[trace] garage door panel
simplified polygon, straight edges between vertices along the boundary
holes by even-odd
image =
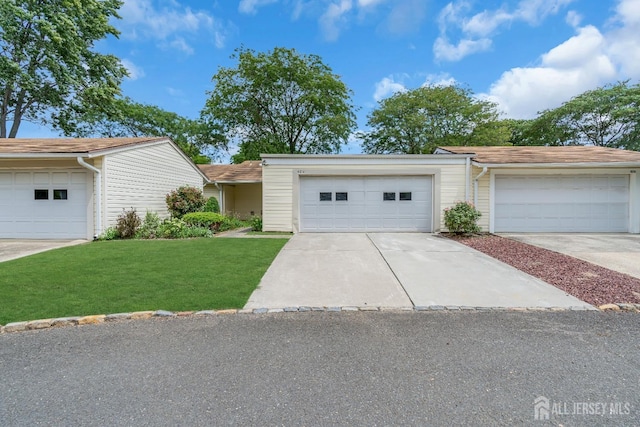
[[[550,176],[541,177],[531,176],[506,176],[498,175],[495,180],[494,229],[498,232],[543,232],[547,231],[568,232],[624,232],[628,230],[629,212],[629,177],[625,175],[600,175]]]
[[[0,238],[87,238],[87,210],[89,206],[89,195],[87,187],[89,178],[88,174],[84,172],[68,171],[15,171],[2,173],[2,183],[0,187],[0,209],[3,213],[0,217]],[[48,190],[48,200],[35,200],[35,189]],[[67,190],[67,200],[60,200],[54,199],[54,190]]]
[[[327,232],[348,231],[360,232],[365,231],[430,231],[432,210],[431,191],[431,177],[342,177],[301,177],[300,188],[300,231],[323,231]],[[319,192],[321,188],[332,192],[332,201],[319,202]],[[399,201],[399,192],[411,192],[411,201]],[[393,192],[396,200],[384,201],[383,192]],[[347,193],[347,200],[335,200],[338,192]]]

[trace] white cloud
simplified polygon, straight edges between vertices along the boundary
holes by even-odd
[[[392,95],[398,92],[403,92],[407,90],[404,84],[400,82],[395,81],[394,76],[385,77],[375,84],[375,90],[373,98],[377,101],[379,101]]]
[[[195,35],[203,31],[212,32],[217,47],[222,47],[227,31],[213,16],[204,11],[193,11],[190,7],[185,7],[176,1],[167,3],[171,6],[156,7],[153,0],[125,0],[119,12],[123,19],[116,23],[125,38],[161,40],[164,46],[171,45],[183,51],[187,42],[178,34],[188,34]]]
[[[128,78],[130,80],[136,80],[141,78],[145,76],[144,70],[138,66],[136,65],[131,61],[127,59],[122,59],[121,62],[122,64],[126,69],[129,75]]]
[[[351,10],[353,5],[351,0],[340,0],[336,3],[330,3],[325,12],[320,18],[319,21],[320,26],[326,40],[330,41],[334,41],[338,39],[340,32],[347,22],[345,15]]]
[[[426,77],[424,82],[422,86],[431,86],[446,87],[451,86],[456,84],[456,79],[451,76],[447,73],[443,73],[439,74],[431,74]]]
[[[587,26],[579,29],[576,35],[542,55],[539,66],[533,67],[514,68],[504,73],[491,87],[486,97],[495,102],[508,117],[517,118],[533,118],[539,111],[557,107],[574,96],[619,78],[615,64],[607,54],[607,38],[593,26]]]
[[[583,18],[580,14],[573,10],[570,10],[567,14],[565,20],[567,24],[574,28],[578,28]]]
[[[434,54],[437,60],[453,61],[457,61],[473,53],[478,52],[485,51],[489,49],[492,43],[491,39],[485,38],[476,40],[466,39],[460,40],[457,45],[452,45],[446,37],[441,36],[437,38],[433,46]]]
[[[640,0],[621,0],[616,9],[616,15],[613,20],[620,25],[605,35],[607,46],[607,51],[613,60],[619,64],[620,68],[620,79],[640,79]]]
[[[239,12],[247,14],[256,14],[259,7],[265,6],[276,2],[279,0],[241,0],[238,7]]]
[[[194,49],[181,37],[177,37],[169,43],[166,45],[169,47],[180,51],[186,54],[187,55],[191,55],[194,53]]]
[[[434,54],[437,60],[458,61],[471,54],[488,50],[492,44],[490,37],[496,33],[501,27],[520,21],[524,22],[530,25],[537,25],[550,15],[558,13],[560,9],[574,0],[522,0],[513,11],[509,11],[505,6],[495,10],[487,10],[468,16],[472,6],[467,0],[449,2],[441,11],[438,18],[440,33],[433,46]],[[459,33],[459,42],[450,42],[452,32]]]

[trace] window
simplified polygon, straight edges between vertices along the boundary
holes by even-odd
[[[48,200],[49,196],[48,193],[48,189],[35,189],[34,192],[34,199],[37,200]]]
[[[347,201],[348,199],[348,193],[346,192],[336,192],[335,199],[337,201]]]
[[[384,192],[383,195],[383,201],[395,201],[396,199],[396,193],[394,192]]]
[[[410,192],[400,192],[399,195],[399,200],[402,201],[411,201],[412,199],[412,193]]]
[[[67,189],[54,189],[53,192],[53,199],[56,200],[67,200],[68,198]]]
[[[320,192],[319,194],[320,196],[319,200],[322,201],[332,201],[332,193],[330,192]]]

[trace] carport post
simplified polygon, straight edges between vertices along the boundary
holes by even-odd
[[[95,195],[96,201],[96,211],[94,215],[95,219],[94,234],[94,238],[97,238],[100,234],[102,230],[101,221],[102,214],[101,203],[101,192],[101,171],[96,167],[85,162],[84,158],[77,156],[77,162],[83,167],[92,171],[96,174],[96,187],[95,191],[97,194]]]

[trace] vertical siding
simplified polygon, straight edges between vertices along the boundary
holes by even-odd
[[[105,200],[104,206],[106,218],[104,227],[113,226],[118,216],[125,210],[135,208],[141,217],[148,211],[155,212],[162,217],[168,216],[165,198],[167,193],[183,185],[187,185],[203,189],[203,178],[189,161],[184,158],[173,145],[167,142],[163,144],[137,148],[105,156],[104,167],[104,176],[105,184],[104,188]]]
[[[319,169],[326,171],[344,171],[345,175],[357,175],[358,170],[370,170],[375,169],[377,173],[384,173],[386,169],[391,177],[399,169],[404,173],[432,171],[438,172],[440,176],[439,184],[434,189],[434,205],[439,211],[434,213],[434,231],[438,231],[444,227],[441,211],[446,207],[454,205],[457,201],[465,200],[465,164],[449,165],[404,165],[399,163],[380,165],[332,165],[328,164],[310,165],[273,165],[263,168],[263,230],[268,231],[294,231],[293,222],[294,210],[299,209],[294,204],[294,192],[300,189],[294,189],[294,170],[304,169],[307,174]]]

